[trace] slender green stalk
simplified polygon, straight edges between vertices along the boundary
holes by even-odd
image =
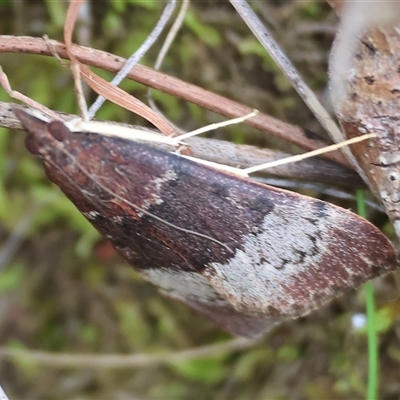
[[[365,285],[366,309],[367,315],[367,325],[368,347],[368,377],[367,400],[377,400],[379,365],[379,360],[378,340],[376,328],[375,302],[374,297],[372,282],[367,282]],[[365,217],[366,214],[364,198],[362,190],[357,190],[357,211],[360,216]]]

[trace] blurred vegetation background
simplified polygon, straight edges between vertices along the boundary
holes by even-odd
[[[0,130],[0,383],[11,399],[231,399],[364,399],[367,375],[366,331],[353,327],[354,314],[364,312],[363,293],[351,293],[305,318],[282,324],[265,338],[247,349],[234,349],[188,360],[181,351],[213,344],[222,346],[232,338],[212,323],[183,305],[160,295],[156,288],[146,283],[124,262],[45,176],[39,161],[29,155],[24,146],[24,133]],[[275,117],[321,133],[321,129],[294,91],[227,1],[192,1],[183,26],[162,67],[165,72],[268,113]],[[320,97],[325,98],[327,61],[338,18],[324,1],[304,1],[276,0],[251,3],[308,82]],[[127,57],[142,43],[157,21],[166,2],[154,0],[126,0],[122,1],[90,1],[76,36],[76,42]],[[14,88],[55,110],[77,113],[71,72],[51,57],[2,53],[0,61]],[[393,277],[376,280],[381,362],[381,400],[400,399],[400,325],[396,321],[400,308]],[[47,0],[25,1],[1,0],[0,5],[0,33],[10,35],[48,36],[61,41],[68,2]],[[142,362],[131,368],[101,368],[101,358],[90,367],[58,367],[42,359],[35,362],[24,357],[9,359],[6,350],[15,348],[56,353],[108,355],[113,354],[143,355]],[[223,119],[215,114],[162,93],[152,91],[157,104],[173,122],[187,131]],[[217,138],[290,150],[288,146],[244,126],[233,126],[209,134]],[[97,117],[145,125],[141,119],[107,102]],[[148,89],[130,80],[121,86],[145,101]],[[152,67],[162,44],[161,38],[141,61]],[[370,218],[390,235],[391,231],[383,214],[370,210]],[[170,361],[148,362],[152,355],[171,353]],[[354,202],[342,200],[339,205],[355,209]],[[339,202],[314,191],[309,194],[331,201]],[[1,88],[0,101],[11,101]],[[112,75],[101,72],[109,80]]]

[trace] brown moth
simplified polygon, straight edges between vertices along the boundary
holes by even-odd
[[[146,145],[120,138],[103,136],[93,133],[71,133],[61,121],[45,122],[18,108],[13,109],[28,134],[26,141],[28,151],[40,157],[49,178],[60,188],[91,223],[140,274],[143,278],[160,287],[164,293],[187,304],[212,319],[234,335],[253,336],[266,331],[278,321],[305,315],[351,288],[377,276],[393,271],[397,265],[395,251],[390,241],[373,225],[351,212],[322,201],[265,185],[215,169]]]

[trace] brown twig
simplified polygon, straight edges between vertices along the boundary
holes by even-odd
[[[199,105],[229,118],[239,117],[250,113],[252,109],[246,106],[188,83],[138,64],[127,77],[145,85]],[[313,150],[328,145],[323,140],[299,127],[276,119],[260,112],[256,116],[245,122],[246,124],[279,137],[307,150]],[[41,38],[6,36],[0,36],[0,53],[22,53],[48,55],[52,54],[46,42]],[[87,65],[98,67],[108,71],[117,72],[125,62],[123,58],[98,50],[82,46],[73,45],[74,53],[79,61]],[[341,152],[334,152],[322,156],[348,168],[352,168]],[[62,58],[68,59],[68,54],[65,45],[56,41],[51,41],[58,55]]]
[[[268,149],[263,149],[248,145],[241,145],[219,140],[194,137],[185,140],[190,153],[194,157],[234,167],[240,167],[244,168],[272,161],[290,156],[289,154]],[[266,170],[266,174],[281,177],[325,183],[330,183],[342,187],[364,187],[363,182],[355,172],[330,161],[317,158],[311,158],[295,164],[286,164]],[[12,112],[11,103],[0,102],[0,126],[15,129],[22,129],[22,125]],[[57,113],[58,117],[64,120],[71,119],[78,116],[61,113]],[[166,147],[165,144],[153,144],[161,150],[176,150]],[[135,126],[134,128],[143,130],[145,132],[150,130],[145,128]],[[125,124],[113,123],[117,125],[133,127]]]

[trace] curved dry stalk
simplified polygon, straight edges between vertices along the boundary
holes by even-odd
[[[79,61],[75,54],[72,42],[72,38],[74,26],[79,13],[80,8],[84,0],[75,0],[70,3],[64,27],[64,38],[69,59],[74,64],[79,65],[80,75],[87,85],[98,94],[108,99],[114,103],[142,117],[151,123],[164,134],[169,135],[174,133],[173,127],[162,117],[156,113],[149,107],[141,101],[120,88],[111,84],[96,74],[92,72],[89,68]]]
[[[245,350],[254,346],[258,341],[241,338],[237,338],[227,342],[199,347],[181,351],[169,352],[158,354],[139,354],[123,355],[113,354],[105,355],[83,354],[59,353],[0,347],[0,359],[17,361],[21,358],[25,362],[33,363],[41,367],[62,368],[88,368],[105,370],[106,369],[115,369],[155,367],[221,355],[229,352]]]

